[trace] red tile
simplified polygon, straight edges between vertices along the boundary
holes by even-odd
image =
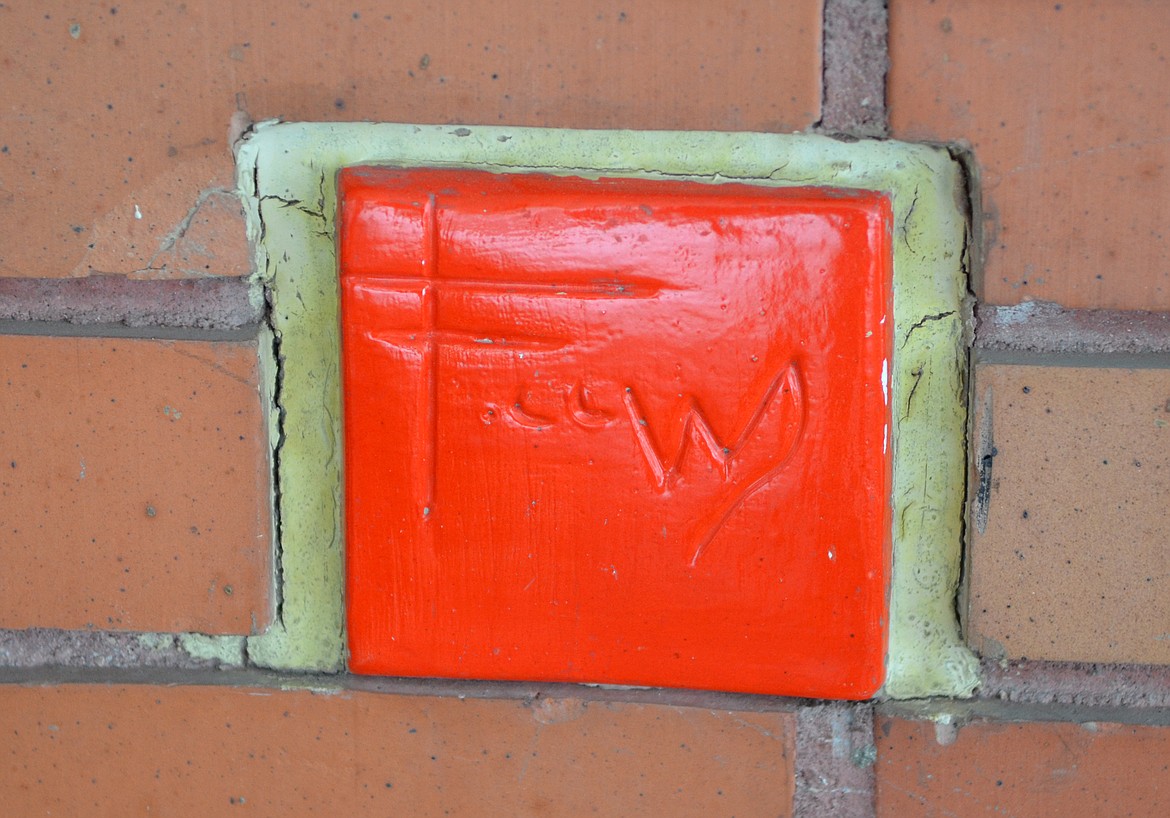
[[[869,696],[883,683],[889,476],[883,377],[889,348],[889,204],[873,195],[627,180],[594,181],[466,172],[355,169],[342,173],[341,254],[346,422],[348,604],[351,668],[364,673],[629,683],[852,698]]]

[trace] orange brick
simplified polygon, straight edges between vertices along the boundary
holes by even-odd
[[[256,815],[567,816],[791,816],[794,728],[791,714],[714,711],[654,705],[590,703],[574,700],[507,701],[349,693],[332,695],[229,687],[70,686],[52,687],[0,687],[0,734],[7,738],[0,778],[7,814],[207,816],[229,814],[234,806]]]
[[[267,454],[259,395],[256,344],[7,336],[0,351],[0,517],[4,527],[0,542],[5,586],[0,598],[0,628],[42,627],[247,633],[262,629],[269,620],[271,584]]]
[[[1009,815],[1015,818],[1047,818],[1051,816],[1154,816],[1170,814],[1170,728],[1099,723],[973,723],[957,729],[928,722],[886,717],[876,722],[877,766],[877,815],[881,818],[912,818],[916,816],[970,816]]]
[[[973,456],[980,465],[993,453],[989,478],[978,472],[971,479],[987,500],[976,504],[970,526],[968,632],[974,648],[994,657],[1111,662],[1170,663],[1170,566],[1164,556],[1170,517],[1170,369],[1135,370],[982,364],[977,367],[974,429],[981,442]]]
[[[988,256],[981,295],[995,305],[1040,298],[1079,308],[1169,309],[1170,305],[1170,236],[1164,226],[1169,209],[1170,107],[1164,98],[1170,75],[1165,44],[1170,37],[1170,5],[1139,0],[976,2],[969,0],[899,0],[890,6],[889,105],[893,135],[906,139],[966,140],[973,145],[982,178]]]
[[[258,119],[453,122],[591,128],[789,130],[805,128],[820,117],[821,1],[699,4],[660,0],[624,5],[596,2],[547,2],[536,12],[526,0],[376,3],[368,0],[338,5],[204,0],[175,5],[81,2],[47,12],[40,4],[0,5],[0,87],[5,88],[0,123],[0,235],[21,239],[0,244],[0,275],[56,276],[97,271],[155,276],[247,271],[242,228],[223,227],[217,190],[234,187],[227,139],[229,120],[240,105]],[[194,223],[206,235],[167,255],[167,243],[182,233],[201,192],[213,195]]]

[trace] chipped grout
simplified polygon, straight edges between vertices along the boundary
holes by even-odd
[[[1055,354],[1091,356],[1114,355],[1146,355],[1170,353],[1170,312],[1126,310],[1070,309],[1046,301],[1026,301],[1012,306],[979,305],[976,311],[976,347],[982,357],[997,353]]]
[[[68,673],[117,669],[150,669],[165,668],[182,671],[207,671],[222,665],[217,658],[193,655],[182,643],[183,634],[122,632],[90,630],[75,631],[52,628],[30,628],[26,629],[0,629],[0,683],[25,677],[34,678],[64,671]]]
[[[860,137],[886,137],[889,132],[886,101],[885,82],[889,64],[888,47],[888,15],[885,0],[825,0],[823,13],[822,102],[821,118],[811,129],[818,132],[845,134]]]
[[[259,327],[252,326],[236,329],[206,329],[166,326],[131,326],[108,323],[78,324],[60,321],[21,321],[0,319],[0,335],[87,338],[104,338],[172,341],[232,342],[255,340]]]
[[[876,751],[873,727],[873,705],[869,703],[821,703],[797,710],[794,818],[808,818],[831,815],[843,818],[864,818],[873,814]]]
[[[979,699],[1030,705],[1131,708],[1170,708],[1170,667],[1151,665],[1119,664],[1025,660],[1005,661],[983,660],[983,685],[977,693]]]
[[[138,280],[119,275],[97,275],[80,278],[0,278],[0,318],[5,332],[12,334],[83,335],[153,337],[145,333],[187,330],[254,333],[262,317],[251,292],[253,286],[248,280],[233,277],[159,280]]]

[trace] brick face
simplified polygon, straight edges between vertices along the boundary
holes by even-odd
[[[938,728],[931,722],[886,717],[877,720],[877,814],[880,818],[951,817],[1010,815],[1019,818],[1038,818],[1063,815],[1155,816],[1170,813],[1170,728],[1099,723],[974,723],[958,728]]]
[[[0,599],[0,628],[40,627],[248,633],[265,628],[270,616],[270,553],[267,451],[259,402],[256,343],[175,342],[6,336],[0,348],[0,506],[0,555],[6,580]]]
[[[798,816],[1170,815],[1170,732],[1163,706],[1170,692],[1170,572],[1165,553],[1170,487],[1170,368],[1151,354],[1136,369],[1094,367],[1091,354],[1166,350],[1164,321],[1169,312],[1170,5],[1156,0],[809,0],[782,3],[594,2],[400,3],[86,3],[0,3],[0,318],[21,333],[51,331],[52,324],[192,327],[239,339],[260,319],[247,280],[252,264],[229,144],[252,119],[367,120],[593,128],[795,131],[812,127],[883,134],[887,114],[893,137],[970,145],[985,260],[973,282],[985,317],[973,375],[969,522],[961,613],[968,642],[985,657],[980,699],[929,705],[998,717],[937,724],[906,703],[833,704],[640,691],[631,702],[461,697],[514,694],[515,687],[329,678],[347,691],[295,689],[322,680],[213,669],[214,658],[187,655],[176,637],[139,639],[138,632],[263,633],[273,617],[269,465],[255,341],[171,341],[5,335],[0,342],[0,656],[0,687],[0,811],[5,815],[547,815]],[[640,702],[787,708],[771,713]],[[1059,721],[1103,713],[1134,724]],[[888,6],[890,74],[881,106]],[[143,684],[65,684],[63,680],[112,678]],[[443,695],[376,694],[372,689],[439,692]]]
[[[148,277],[247,272],[242,226],[225,191],[234,187],[228,139],[229,121],[240,106],[257,119],[482,123],[590,128],[789,130],[806,128],[820,116],[821,2],[700,4],[658,0],[632,4],[555,2],[543,4],[538,14],[527,2],[508,2],[299,4],[201,0],[181,4],[77,3],[46,13],[40,4],[0,5],[0,84],[6,91],[0,126],[0,235],[22,237],[0,246],[0,275],[61,276],[99,271]]]
[[[208,816],[241,812],[261,815],[562,816],[791,816],[794,724],[791,714],[730,712],[662,706],[545,699],[530,702],[219,687],[71,686],[0,688],[0,790],[5,793],[5,814]]]
[[[1163,91],[1170,82],[1170,66],[1165,45],[1170,35],[1170,6],[1149,0],[1100,0],[1093,2],[931,0],[896,0],[890,4],[889,106],[893,136],[904,139],[962,140],[972,145],[982,182],[987,256],[980,295],[994,305],[1039,298],[1078,308],[1170,309],[1170,236],[1164,228],[1170,205],[1167,164],[1170,159],[1170,100]]]
[[[980,448],[974,455],[976,464],[992,463],[974,475],[972,484],[986,488],[986,502],[976,507],[970,533],[968,630],[974,647],[992,657],[1150,663],[1170,663],[1170,603],[1165,592],[1170,579],[1164,552],[1170,490],[1170,369],[1135,370],[981,364],[975,371],[975,428]]]

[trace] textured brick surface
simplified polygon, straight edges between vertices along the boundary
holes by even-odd
[[[884,136],[888,129],[885,106],[885,80],[888,67],[887,52],[887,3],[883,0],[825,0],[824,25],[824,95],[821,126],[825,131],[849,133],[860,136]]]
[[[1067,310],[1051,302],[1028,301],[1017,305],[996,307],[984,304],[977,307],[976,346],[985,349],[1014,352],[1111,354],[1118,353],[1170,353],[1170,313],[1135,310]]]
[[[976,503],[970,528],[968,629],[974,648],[994,657],[1113,662],[1170,663],[1170,566],[1165,557],[1170,517],[1170,369],[1133,370],[981,364],[975,373]]]
[[[199,0],[173,4],[0,4],[0,86],[5,89],[0,121],[0,235],[22,239],[0,244],[0,275],[55,276],[109,272],[155,277],[245,272],[249,266],[236,206],[226,190],[233,186],[228,141],[229,121],[239,106],[258,119],[495,123],[588,128],[642,128],[787,131],[806,127],[820,118],[821,0],[780,3],[552,2],[535,9],[528,2],[429,2],[328,4]]]
[[[219,278],[142,281],[122,276],[89,276],[75,279],[43,278],[0,278],[0,320],[52,322],[65,322],[76,325],[121,324],[131,327],[165,326],[236,330],[259,323],[262,309],[250,292],[251,286],[245,278]]]
[[[257,381],[256,343],[170,342],[6,336],[0,344],[0,474],[0,554],[5,586],[0,598],[0,628],[46,627],[246,633],[263,628],[269,617],[270,552],[267,462]]]
[[[801,818],[828,816],[835,818],[871,818],[874,795],[873,765],[876,754],[873,742],[873,708],[870,704],[858,705],[827,704],[803,707],[796,714],[797,758],[796,785],[794,800],[795,815]]]
[[[1170,708],[1170,667],[1163,665],[1105,664],[986,659],[982,663],[981,684],[975,695],[980,699],[998,702],[1012,702],[1027,705],[1068,705],[1080,708],[1096,708],[1113,709],[1113,714],[1096,720],[1120,719],[1124,708],[1142,708],[1131,712],[1148,714],[1154,708]]]
[[[260,815],[563,816],[791,816],[794,726],[791,714],[727,712],[651,705],[588,703],[577,700],[502,701],[351,693],[331,695],[222,687],[0,687],[0,791],[5,792],[5,814],[209,816],[239,813]]]
[[[69,630],[42,628],[0,630],[0,667],[19,674],[22,669],[40,669],[50,665],[54,674],[65,668],[171,668],[198,669],[242,665],[244,661],[242,644],[238,652],[231,652],[226,648],[210,653],[186,650],[192,644],[186,634],[145,634],[123,631]]]
[[[896,0],[890,4],[890,50],[889,101],[892,132],[898,138],[970,141],[983,181],[987,262],[982,295],[995,304],[1008,304],[1035,297],[1073,307],[1170,309],[1170,236],[1164,227],[1170,204],[1167,164],[1170,159],[1170,67],[1166,44],[1170,37],[1170,5],[1154,0],[1108,0],[1056,3],[1046,0],[939,0]]]
[[[1154,816],[1170,814],[1170,728],[1113,724],[1027,723],[972,723],[957,730],[927,722],[885,717],[877,719],[877,814],[880,818],[953,817],[1008,815],[1017,818],[1045,818],[1051,816]]]

